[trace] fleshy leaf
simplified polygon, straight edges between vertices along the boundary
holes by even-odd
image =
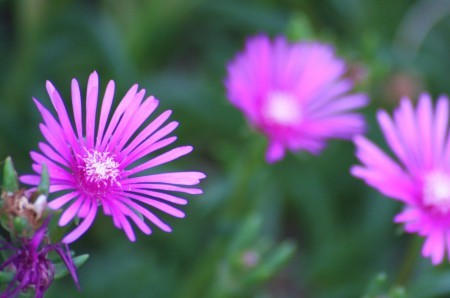
[[[20,217],[15,217],[13,220],[14,230],[17,235],[22,235],[23,231],[30,229],[30,227],[26,218]]]
[[[50,183],[49,175],[47,167],[45,164],[42,165],[41,180],[38,186],[37,191],[42,194],[48,195]]]
[[[54,264],[55,268],[55,274],[54,279],[59,279],[67,275],[69,272],[64,262],[59,262]],[[89,254],[82,254],[84,255],[80,255],[73,258],[73,262],[77,268],[81,267],[87,260],[89,258]]]
[[[390,298],[405,298],[407,297],[405,289],[402,287],[397,287],[390,291],[390,292],[388,296]]]
[[[14,273],[12,272],[10,272],[0,271],[0,283],[9,283],[14,277]]]
[[[4,168],[3,183],[3,187],[4,191],[13,192],[17,191],[19,189],[18,176],[13,164],[11,157],[7,157],[5,161]]]
[[[271,252],[263,258],[261,264],[256,267],[254,272],[248,276],[247,282],[250,283],[259,282],[263,282],[273,277],[294,255],[296,248],[296,244],[290,241],[285,241],[277,247]]]
[[[373,279],[369,284],[368,288],[364,297],[364,298],[375,297],[379,296],[380,295],[384,292],[387,285],[387,277],[386,273],[382,272],[379,272]]]
[[[61,210],[56,210],[58,211],[52,211],[58,216],[52,216],[52,218],[49,224],[48,232],[50,237],[51,243],[59,243],[65,235],[69,227],[70,226],[66,226],[62,227],[58,225],[58,217],[60,216]]]

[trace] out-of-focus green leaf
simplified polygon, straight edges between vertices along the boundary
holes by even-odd
[[[48,195],[50,184],[50,180],[47,166],[44,163],[42,166],[41,179],[37,189],[38,192],[42,194]]]
[[[24,231],[29,230],[27,231],[31,230],[31,227],[30,227],[27,219],[22,217],[14,217],[13,221],[14,229],[15,233],[18,235],[22,235]]]
[[[390,291],[388,297],[391,298],[404,298],[408,297],[404,288],[402,287],[397,287]]]
[[[295,41],[304,40],[308,40],[312,39],[316,37],[314,31],[306,14],[300,13],[295,13],[290,19],[290,21],[287,26],[286,33],[287,36],[290,40]]]
[[[262,258],[261,262],[249,276],[245,278],[245,282],[250,284],[255,283],[262,282],[266,281],[271,278],[293,257],[296,250],[296,246],[293,242],[285,241],[271,251]]]
[[[0,283],[7,283],[11,281],[14,277],[14,273],[9,271],[5,272],[6,271],[0,271]]]
[[[3,189],[4,191],[13,192],[17,191],[19,188],[18,176],[13,164],[12,158],[11,157],[7,157],[5,161],[3,175]]]
[[[59,279],[65,276],[69,273],[65,264],[66,263],[60,262],[54,264],[55,268],[55,279]],[[87,260],[89,258],[89,254],[84,254],[74,257],[73,256],[73,261],[76,267],[76,268],[80,268]]]

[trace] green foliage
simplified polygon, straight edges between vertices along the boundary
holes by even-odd
[[[7,157],[4,164],[3,177],[3,190],[9,192],[14,192],[18,190],[19,188],[18,177],[12,161],[11,157]]]
[[[369,285],[368,289],[366,293],[362,298],[378,298],[382,297],[391,298],[407,298],[406,293],[403,287],[396,286],[389,290],[387,290],[388,286],[388,281],[386,273],[378,273]]]
[[[0,284],[4,283],[8,283],[9,282],[13,279],[14,275],[14,274],[15,273],[11,272],[0,271]]]
[[[69,274],[69,272],[65,264],[61,262],[59,262],[54,264],[55,268],[55,274],[54,278],[57,279],[64,277]],[[72,257],[72,259],[76,267],[76,268],[80,268],[87,260],[89,258],[89,254],[84,254],[78,256]]]
[[[37,192],[44,195],[48,196],[48,195],[50,184],[48,169],[46,165],[43,165],[42,168],[41,179],[37,189]]]

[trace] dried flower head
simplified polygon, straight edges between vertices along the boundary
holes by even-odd
[[[66,244],[50,244],[47,233],[49,219],[48,218],[36,232],[31,239],[20,237],[12,243],[0,239],[0,250],[5,255],[9,256],[0,266],[0,271],[13,273],[13,278],[0,295],[0,298],[6,298],[17,297],[22,293],[29,291],[33,291],[36,298],[41,298],[54,280],[55,268],[54,264],[49,258],[49,252],[54,251],[60,256],[78,287],[78,279],[76,273],[76,268],[73,262],[68,248]]]
[[[18,236],[27,236],[27,233],[33,233],[41,226],[43,221],[47,214],[46,212],[47,204],[47,196],[43,194],[39,194],[38,192],[32,192],[21,189],[14,192],[4,191],[1,197],[2,206],[0,209],[0,214],[3,216],[2,221],[7,229],[15,235]],[[26,225],[30,228],[20,231],[16,231],[14,221],[17,221],[17,219],[21,219],[25,221]]]

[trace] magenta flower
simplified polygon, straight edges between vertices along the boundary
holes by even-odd
[[[0,265],[0,271],[10,271],[14,273],[14,277],[8,285],[0,295],[0,298],[6,298],[17,297],[28,290],[33,290],[36,298],[42,298],[53,281],[55,273],[55,267],[48,257],[50,251],[56,251],[66,266],[76,285],[79,289],[78,279],[76,273],[76,267],[73,261],[67,244],[49,244],[46,236],[49,220],[46,220],[42,226],[36,231],[32,239],[20,238],[21,244],[18,246],[0,239],[0,251],[11,256]]]
[[[450,141],[448,126],[449,103],[447,97],[443,96],[437,99],[437,105],[433,108],[432,100],[428,94],[422,94],[415,110],[408,98],[403,98],[398,109],[394,111],[393,119],[384,111],[379,111],[377,117],[386,141],[394,153],[396,160],[390,157],[370,141],[361,136],[356,137],[357,156],[363,165],[353,167],[351,171],[353,175],[364,180],[367,184],[379,190],[382,194],[401,201],[405,204],[405,209],[395,217],[394,221],[398,223],[405,223],[404,229],[410,233],[417,233],[426,238],[422,252],[423,256],[431,258],[434,265],[443,261],[445,250],[450,255]]]
[[[77,80],[72,80],[72,98],[74,125],[70,119],[60,95],[49,81],[46,86],[49,96],[58,116],[58,120],[34,98],[34,100],[45,122],[39,126],[47,142],[38,144],[42,153],[31,152],[34,171],[39,174],[43,163],[49,168],[50,182],[50,193],[56,194],[48,206],[53,209],[65,208],[59,220],[59,225],[65,226],[76,217],[82,219],[79,225],[62,240],[66,243],[71,243],[85,233],[92,224],[97,212],[101,208],[104,214],[111,216],[116,227],[123,230],[131,242],[136,239],[130,220],[145,234],[151,234],[151,229],[144,220],[145,218],[164,231],[170,232],[171,228],[145,207],[149,207],[176,217],[184,217],[184,213],[171,204],[183,205],[188,202],[174,193],[200,194],[203,190],[189,187],[197,184],[205,175],[199,172],[157,172],[156,167],[176,159],[191,152],[192,146],[178,147],[163,153],[156,153],[161,149],[173,143],[177,137],[168,135],[177,127],[178,123],[173,121],[165,124],[172,111],[165,111],[151,122],[146,121],[158,105],[158,101],[152,95],[144,100],[145,90],[138,91],[138,85],[133,85],[120,102],[112,115],[111,111],[115,86],[112,80],[107,86],[99,113],[97,113],[99,83],[98,76],[95,71],[89,78],[87,87],[86,114],[84,122],[82,115],[82,103],[79,86]],[[25,175],[20,178],[22,182],[34,185],[39,183],[39,175]]]
[[[353,86],[351,81],[342,77],[346,71],[345,62],[335,56],[332,46],[319,43],[306,41],[289,44],[284,37],[279,37],[272,43],[266,35],[259,35],[248,40],[244,52],[238,54],[234,60],[228,65],[228,75],[225,82],[229,99],[239,109],[244,113],[251,125],[267,136],[270,143],[265,158],[270,162],[275,162],[283,158],[286,149],[294,152],[304,150],[317,154],[325,147],[327,139],[332,138],[350,139],[356,134],[363,132],[365,125],[363,117],[351,110],[367,105],[368,99],[365,94],[349,94]]]

